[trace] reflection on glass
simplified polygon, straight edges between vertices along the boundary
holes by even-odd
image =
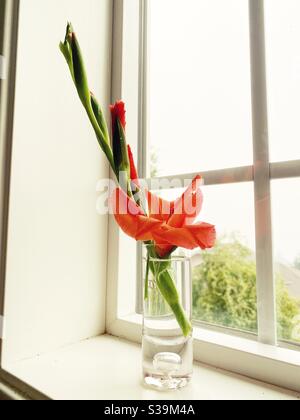
[[[205,198],[203,211],[198,220],[216,224],[218,235],[218,243],[214,250],[205,252],[198,250],[192,251],[193,279],[193,307],[194,319],[207,323],[250,332],[257,332],[257,306],[255,248],[255,231],[253,203],[253,184],[234,184],[204,187],[204,194]],[[163,197],[167,199],[173,199],[179,195],[180,191],[163,192]]]
[[[240,166],[252,163],[252,138],[251,116],[248,0],[150,0],[151,21],[149,54],[150,96],[149,124],[151,145],[152,175],[167,175],[196,172],[203,170]]]
[[[272,185],[273,201],[273,218],[275,270],[277,285],[277,298],[278,330],[279,338],[285,340],[298,343],[300,344],[300,223],[299,219],[300,211],[300,178],[293,180],[286,180],[274,181]]]
[[[266,42],[268,77],[270,143],[271,157],[272,161],[279,161],[300,159],[300,120],[299,116],[300,104],[300,6],[299,0],[265,0],[266,32]]]

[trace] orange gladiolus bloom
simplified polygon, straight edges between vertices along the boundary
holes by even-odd
[[[199,247],[202,249],[212,248],[215,244],[216,238],[216,231],[213,225],[206,223],[194,223],[201,211],[203,202],[203,196],[200,186],[201,177],[197,176],[182,196],[174,202],[169,202],[158,197],[146,190],[146,196],[148,203],[149,215],[145,215],[139,206],[131,199],[119,188],[115,190],[112,196],[111,203],[115,218],[121,229],[129,236],[139,241],[154,241],[156,245],[156,251],[160,257],[167,257],[176,247],[180,247],[192,250]],[[131,170],[131,180],[138,185],[137,177],[137,173],[130,147],[129,150],[129,155]]]
[[[114,131],[117,121],[118,119],[119,121],[125,131],[126,125],[126,115],[125,104],[123,101],[119,101],[112,105],[110,107],[112,122],[112,130]]]

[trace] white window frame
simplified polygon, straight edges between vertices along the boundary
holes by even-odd
[[[194,346],[195,360],[293,390],[300,391],[300,353],[296,346],[278,347],[276,315],[275,288],[273,265],[271,194],[271,180],[300,177],[300,160],[271,163],[269,152],[266,66],[264,0],[249,0],[249,16],[252,88],[252,109],[254,160],[253,165],[242,167],[201,172],[205,185],[214,185],[253,182],[255,194],[257,280],[258,310],[258,333],[257,340],[250,334],[237,333],[227,329],[210,327],[195,323],[195,342]],[[134,30],[139,39],[138,59],[139,69],[139,82],[138,101],[134,104],[138,110],[138,126],[137,135],[138,141],[139,170],[140,176],[146,178],[148,171],[147,82],[148,65],[147,60],[147,28],[149,0],[115,0],[113,44],[113,99],[124,98],[124,88],[136,90],[136,80],[131,80],[126,71],[128,56],[132,57],[132,38],[126,34]],[[136,312],[132,306],[128,306],[128,312],[120,310],[120,299],[126,299],[126,289],[122,282],[127,281],[128,263],[122,259],[122,255],[129,253],[121,234],[112,217],[109,227],[108,291],[107,314],[107,329],[110,334],[140,343],[142,334],[142,320],[140,314],[142,298],[138,298]],[[157,179],[191,179],[197,174],[177,174]],[[141,246],[138,246],[137,259],[137,268],[138,278],[142,278],[141,267]],[[138,281],[137,296],[141,296],[141,282]],[[133,19],[132,6],[137,9]],[[130,2],[131,14],[127,11]],[[265,235],[260,235],[263,230]]]

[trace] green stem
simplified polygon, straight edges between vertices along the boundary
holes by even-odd
[[[149,267],[156,281],[157,286],[161,294],[171,309],[185,337],[189,336],[192,331],[192,325],[185,312],[184,308],[182,307],[177,289],[171,273],[171,260],[153,261],[149,260],[153,258],[158,260],[155,250],[155,247],[148,244],[148,251]],[[147,280],[146,281],[145,287],[147,287]],[[145,297],[147,293],[145,288]],[[147,279],[149,272],[146,277]]]
[[[150,257],[148,253],[147,260],[146,270],[145,285],[145,290],[144,299],[147,300],[148,300],[149,296],[149,279],[150,263]]]
[[[113,171],[118,178],[118,174],[116,172],[115,164],[114,162],[112,150],[109,144],[105,141],[104,136],[99,126],[93,110],[92,108],[92,104],[90,104],[90,105],[86,107],[86,110],[91,123],[93,127],[100,146],[107,158]]]
[[[170,305],[173,312],[179,325],[181,328],[184,336],[187,337],[191,334],[193,328],[191,323],[187,317],[185,311],[180,303],[178,301],[178,303]]]
[[[180,302],[179,295],[172,277],[168,271],[165,271],[159,275],[157,281],[157,285],[162,295],[171,308],[182,331],[184,336],[187,337],[192,331],[192,325],[187,316]]]

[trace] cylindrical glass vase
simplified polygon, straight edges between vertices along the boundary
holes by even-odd
[[[144,286],[145,293],[144,300],[143,345],[143,374],[145,386],[162,390],[173,390],[182,388],[188,385],[191,380],[193,371],[193,343],[191,322],[192,306],[191,268],[190,259],[180,256],[176,256],[165,259],[159,259],[150,255],[148,251],[144,261]]]

